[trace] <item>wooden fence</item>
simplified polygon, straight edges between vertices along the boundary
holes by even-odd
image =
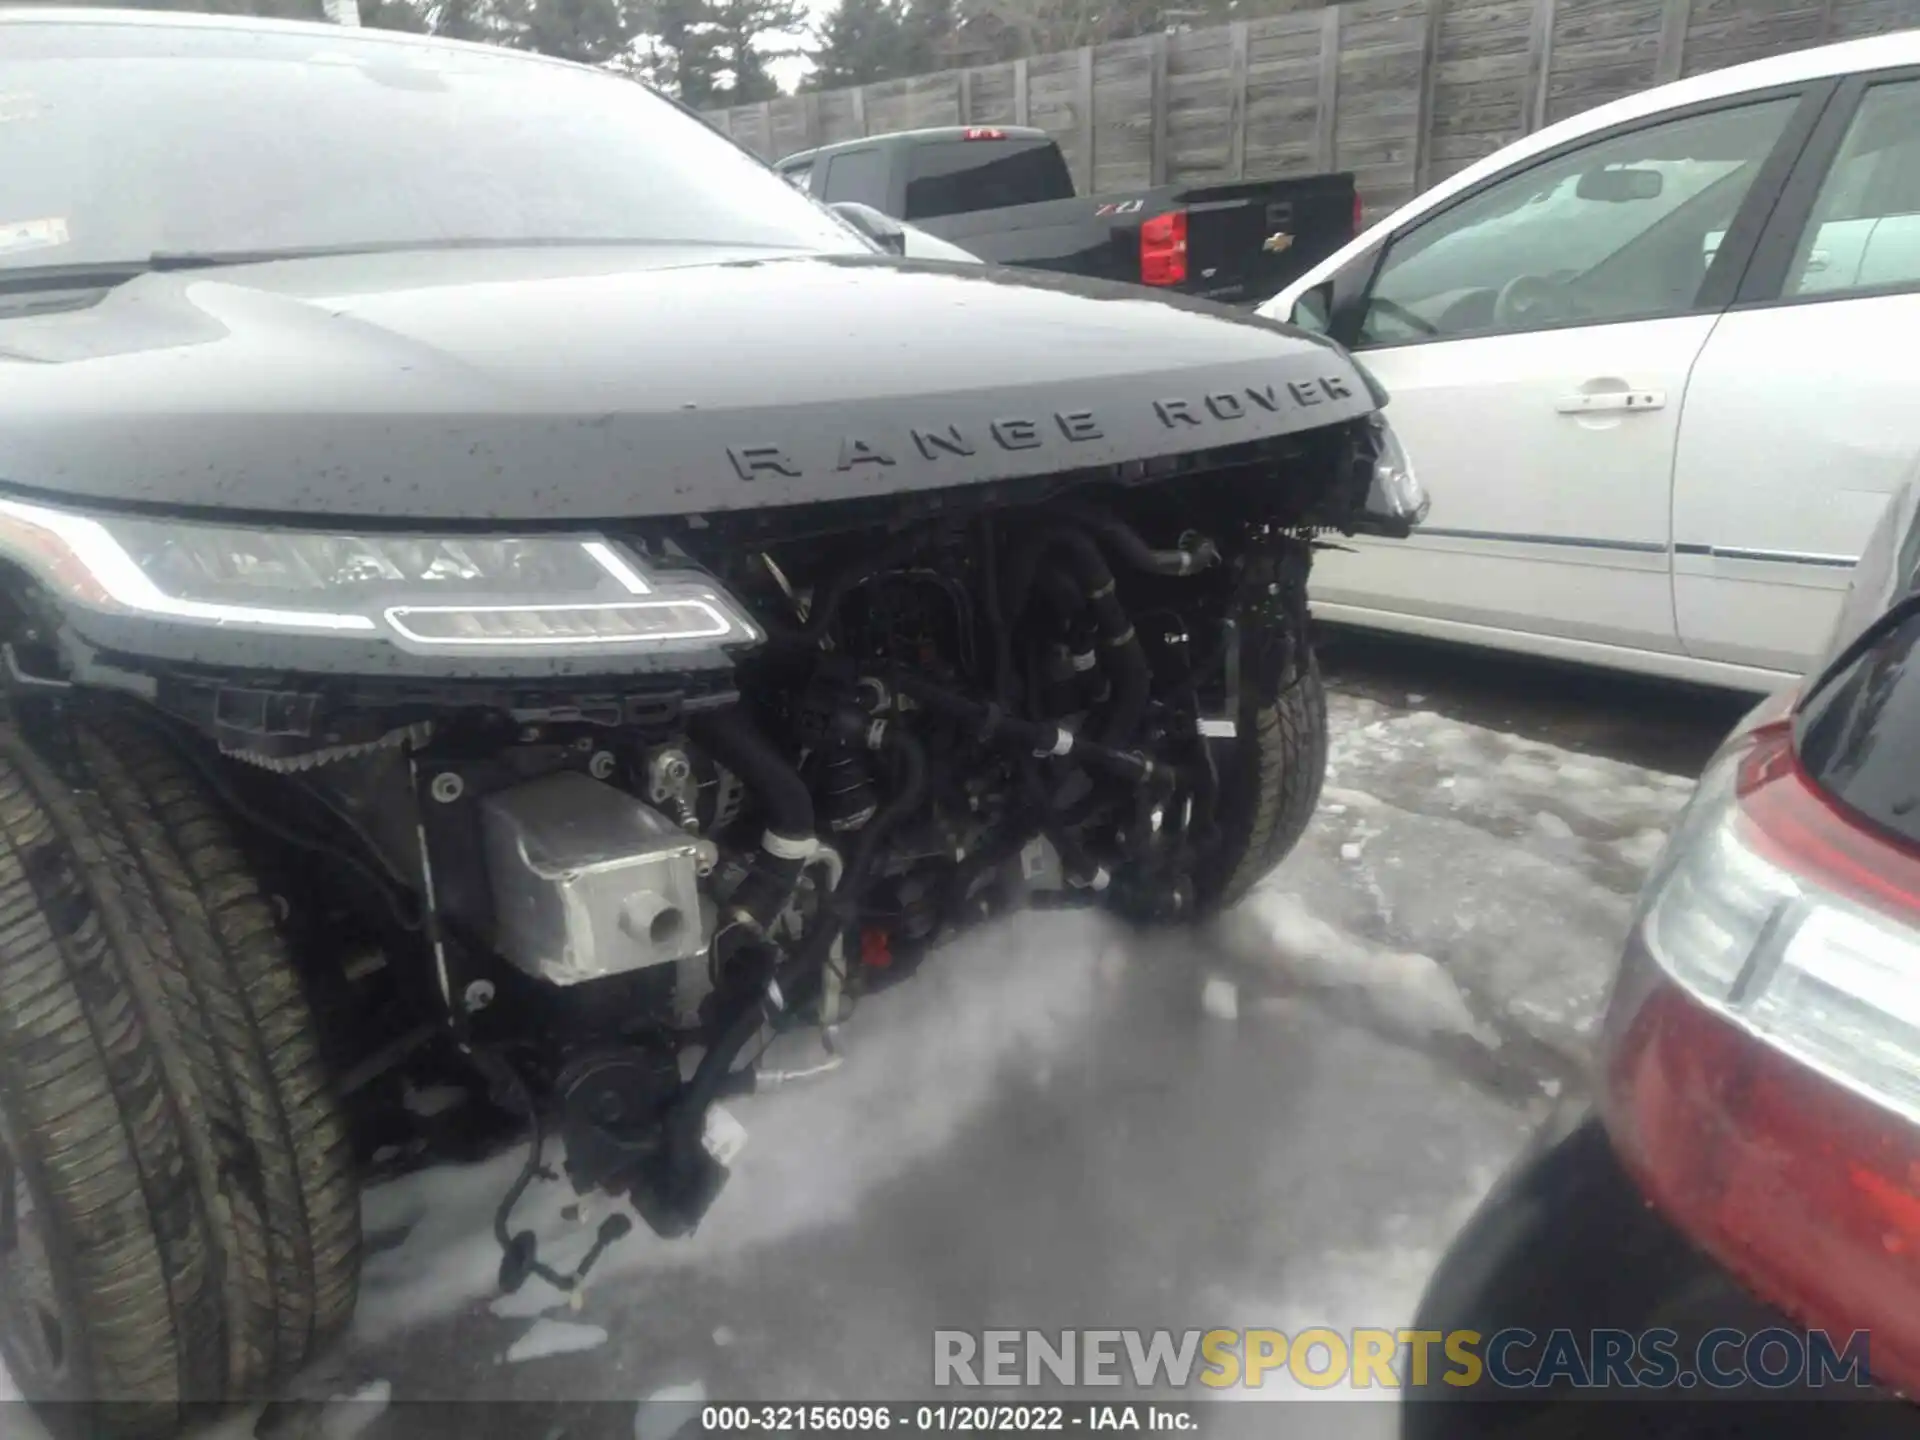
[[[1156,184],[1353,171],[1370,219],[1533,129],[1660,82],[1829,41],[1920,25],[1920,0],[1357,0],[1320,6],[1313,0],[1285,0],[1308,8],[1206,30],[1161,34],[1071,51],[708,112],[710,123],[770,160],[819,144],[925,125],[1039,125],[1059,141],[1082,191],[1111,191]]]

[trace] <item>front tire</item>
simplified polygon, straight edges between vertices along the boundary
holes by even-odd
[[[1232,905],[1282,862],[1302,837],[1317,807],[1325,777],[1328,752],[1327,699],[1316,659],[1309,650],[1271,695],[1243,695],[1235,738],[1219,759],[1219,844],[1195,875],[1201,912],[1213,913]]]
[[[191,1406],[261,1396],[344,1326],[353,1304],[359,1253],[357,1197],[345,1129],[324,1083],[311,1019],[285,942],[221,811],[201,781],[153,731],[131,718],[93,716],[51,727],[35,748],[12,725],[0,725],[0,1135],[9,1162],[0,1195],[0,1349],[31,1400],[92,1402],[87,1428],[145,1436],[171,1432]]]

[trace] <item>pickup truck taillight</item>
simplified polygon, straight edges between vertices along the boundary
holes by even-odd
[[[1796,758],[1788,721],[1774,719],[1744,733],[1713,762],[1645,891],[1607,1018],[1603,1107],[1609,1133],[1629,1171],[1656,1206],[1759,1295],[1805,1326],[1825,1328],[1838,1344],[1866,1330],[1873,1378],[1912,1393],[1920,1390],[1920,852],[1867,824],[1821,790]]]
[[[1181,284],[1187,279],[1187,211],[1175,210],[1146,220],[1140,229],[1140,264],[1141,282],[1146,285],[1169,286]]]

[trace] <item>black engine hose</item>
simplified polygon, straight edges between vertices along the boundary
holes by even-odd
[[[697,1176],[707,1110],[729,1078],[735,1060],[760,1032],[764,1018],[762,993],[751,994],[702,1057],[693,1075],[674,1100],[664,1123],[666,1188],[673,1200],[693,1185]],[[784,991],[789,979],[798,977],[798,961],[788,961],[776,968],[773,981]]]
[[[1118,598],[1115,578],[1098,544],[1085,531],[1064,523],[1040,527],[1020,542],[1008,565],[1004,611],[1009,621],[1017,624],[1027,605],[1041,557],[1056,547],[1063,552],[1093,614],[1114,682],[1111,702],[1099,732],[1100,741],[1118,747],[1130,740],[1144,714],[1151,683],[1150,665],[1136,632]]]
[[[1030,756],[1021,761],[1021,776],[1023,789],[1039,820],[1040,831],[1053,845],[1068,875],[1082,882],[1091,883],[1100,868],[1071,826],[1067,824],[1058,806],[1047,794],[1037,761]]]
[[[878,856],[881,840],[920,805],[926,796],[928,771],[926,751],[917,738],[896,724],[889,724],[881,737],[880,751],[899,762],[899,781],[892,794],[863,828],[841,887],[835,891],[835,903],[845,910],[856,904]],[[841,901],[843,891],[847,898]]]
[[[919,806],[925,795],[927,771],[925,752],[915,738],[896,726],[888,726],[880,748],[901,760],[901,782],[864,828],[859,845],[800,953],[775,966],[771,988],[782,997],[782,1005],[805,996],[825,965],[835,939],[852,920],[883,838]],[[750,995],[700,1060],[694,1074],[675,1100],[667,1124],[668,1168],[671,1186],[687,1183],[693,1175],[704,1130],[706,1110],[726,1085],[736,1060],[758,1034],[766,1018],[763,1005],[767,995],[763,992]]]
[[[816,646],[826,638],[841,606],[855,588],[880,573],[900,566],[921,552],[927,545],[926,535],[914,532],[899,537],[881,549],[839,570],[826,585],[814,602],[804,632],[807,640]]]
[[[1101,507],[1087,503],[1063,502],[1051,508],[1054,512],[1091,531],[1122,562],[1139,571],[1160,576],[1181,576],[1199,573],[1219,563],[1221,556],[1211,540],[1202,539],[1194,548],[1154,549],[1127,523]]]
[[[1085,738],[1051,722],[1029,720],[1005,713],[999,706],[981,702],[932,682],[916,672],[897,669],[886,672],[885,682],[930,710],[961,723],[986,743],[1001,742],[1037,755],[1072,755],[1090,767],[1130,783],[1142,783],[1167,773],[1167,766],[1144,755]]]
[[[742,780],[765,811],[768,823],[761,850],[748,877],[735,894],[734,905],[747,913],[762,931],[771,926],[791,897],[813,848],[816,831],[812,798],[800,774],[771,743],[740,704],[690,717],[688,728],[691,737]]]
[[[858,918],[858,911],[885,838],[926,800],[929,762],[919,740],[896,724],[889,724],[883,732],[879,750],[897,761],[897,778],[892,793],[862,829],[838,885],[829,897],[795,960],[793,977],[780,982],[795,1003],[805,1000],[825,966],[836,936],[843,936]]]
[[[997,539],[992,518],[982,518],[979,527],[983,595],[992,648],[993,666],[992,683],[997,702],[1011,710],[1017,703],[1017,695],[1011,636],[1003,603]]]

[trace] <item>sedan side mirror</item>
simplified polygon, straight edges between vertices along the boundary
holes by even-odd
[[[1330,279],[1300,294],[1296,300],[1290,316],[1290,324],[1316,334],[1327,334],[1331,327],[1332,283]]]
[[[839,216],[886,253],[903,257],[906,252],[906,233],[898,222],[874,208],[859,202],[842,201],[831,203],[830,208]]]

